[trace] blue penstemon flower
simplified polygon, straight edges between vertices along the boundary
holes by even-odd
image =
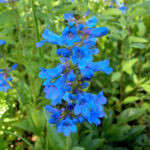
[[[5,45],[6,41],[5,43],[5,40],[0,40],[0,45]]]
[[[17,68],[17,64],[14,64],[11,68],[7,70],[8,69],[0,69],[0,91],[2,91],[7,92],[9,88],[10,89],[11,88],[9,84],[10,81],[12,81],[12,79],[9,75],[9,72]]]
[[[121,11],[124,15],[127,10],[128,12],[128,8],[124,3],[123,1],[121,4],[121,0],[115,0],[111,2],[109,7],[112,8],[113,8],[113,4],[115,4],[120,11]]]
[[[39,75],[41,79],[45,79],[43,84],[44,88],[45,97],[50,100],[51,106],[46,104],[46,110],[51,114],[49,120],[49,124],[56,124],[58,133],[62,133],[63,132],[66,137],[72,132],[77,132],[76,124],[81,123],[87,121],[92,124],[100,125],[100,118],[104,118],[105,114],[103,106],[107,102],[107,98],[104,96],[102,91],[97,95],[92,94],[86,92],[82,90],[88,87],[90,83],[91,78],[94,76],[94,72],[102,71],[107,74],[110,75],[113,69],[109,66],[109,62],[107,59],[97,62],[93,62],[93,55],[99,54],[99,50],[95,47],[97,38],[106,35],[108,32],[108,28],[102,27],[95,28],[98,21],[94,16],[87,21],[85,19],[87,15],[87,11],[86,14],[79,20],[76,19],[73,14],[68,13],[64,15],[64,19],[68,22],[68,24],[63,31],[61,36],[58,35],[48,30],[48,26],[42,35],[44,40],[36,44],[38,48],[46,42],[59,45],[59,47],[62,46],[61,48],[57,49],[56,54],[61,56],[60,61],[61,64],[58,64],[56,68],[48,69],[41,68],[41,71]]]
[[[14,2],[18,0],[0,0],[0,3],[5,3]]]

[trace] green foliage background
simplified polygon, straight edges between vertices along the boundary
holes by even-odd
[[[17,2],[6,4],[0,4],[0,39],[4,39],[7,42],[6,45],[0,47],[0,52],[2,57],[0,60],[0,68],[10,67],[12,64],[16,63],[20,66],[14,71],[10,73],[13,78],[12,87],[8,93],[0,92],[0,150],[7,150],[11,149],[18,150],[82,150],[148,150],[150,146],[150,67],[150,0],[129,0],[125,2],[129,7],[128,11],[124,16],[114,4],[114,8],[109,8],[108,1],[100,0],[76,0],[72,3],[68,0],[21,0]],[[68,139],[61,134],[57,134],[55,125],[48,125],[46,118],[50,115],[45,112],[44,108],[45,104],[50,104],[49,100],[46,100],[42,91],[42,81],[38,76],[41,67],[50,68],[55,67],[60,60],[56,53],[57,46],[46,43],[41,49],[36,48],[36,43],[42,39],[41,34],[49,23],[49,29],[59,35],[66,24],[63,18],[63,14],[67,12],[72,12],[79,17],[83,15],[87,9],[91,11],[89,17],[96,16],[99,21],[98,26],[104,26],[108,27],[110,31],[108,35],[98,39],[97,46],[100,50],[99,54],[94,57],[95,61],[106,59],[110,60],[111,66],[114,70],[110,77],[101,72],[96,74],[92,81],[90,86],[87,91],[97,94],[100,90],[104,90],[104,95],[108,98],[108,102],[105,106],[106,115],[100,126],[91,125],[87,123],[78,125],[78,133],[72,134]]]

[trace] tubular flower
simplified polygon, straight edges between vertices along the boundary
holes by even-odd
[[[114,3],[120,11],[121,11],[124,15],[127,10],[128,12],[128,8],[127,5],[126,7],[124,3],[120,3],[120,1],[118,0],[114,0],[114,2],[110,2],[110,3],[109,7],[112,8],[113,8]]]
[[[9,69],[8,70],[2,69],[0,69],[0,91],[2,91],[7,92],[9,88],[10,89],[11,88],[9,84],[10,81],[12,81],[12,79],[9,75],[9,72],[17,68],[17,66],[19,65],[15,64]]]
[[[101,121],[99,120],[105,116],[103,105],[107,103],[107,98],[104,96],[102,91],[97,95],[81,91],[89,86],[89,82],[94,75],[94,72],[102,71],[108,75],[114,70],[109,66],[109,61],[105,59],[105,60],[97,62],[93,62],[93,55],[99,54],[99,49],[95,48],[97,38],[105,35],[108,33],[108,29],[106,27],[102,27],[94,28],[98,21],[96,17],[93,17],[87,21],[84,21],[87,15],[87,11],[86,14],[79,20],[76,19],[73,14],[68,13],[64,15],[64,19],[69,23],[64,29],[60,36],[48,30],[48,26],[42,35],[44,40],[37,43],[37,47],[41,46],[46,42],[59,45],[60,49],[57,49],[56,53],[60,58],[60,64],[58,64],[56,68],[48,69],[41,68],[41,72],[39,73],[39,77],[46,80],[43,82],[45,97],[50,100],[51,106],[46,104],[46,110],[51,114],[49,120],[49,124],[56,124],[58,133],[64,133],[65,136],[67,136],[72,132],[77,132],[76,124],[87,121],[91,124],[99,125]]]
[[[14,2],[18,0],[0,0],[0,3],[5,3]]]
[[[0,40],[0,45],[5,45],[6,42],[4,40]]]

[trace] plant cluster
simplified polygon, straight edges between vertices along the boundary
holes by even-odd
[[[41,79],[46,79],[44,83],[43,82],[45,97],[51,100],[52,106],[48,105],[47,104],[45,108],[52,114],[49,120],[49,123],[57,125],[57,129],[58,133],[64,132],[64,135],[68,136],[72,132],[77,132],[76,124],[81,122],[87,121],[91,124],[93,123],[100,126],[100,118],[103,118],[105,114],[103,108],[103,106],[107,101],[106,97],[103,95],[103,91],[100,91],[98,95],[91,94],[82,90],[88,87],[92,77],[94,76],[94,72],[102,71],[109,75],[112,71],[112,69],[109,65],[109,61],[105,59],[105,60],[97,62],[93,62],[93,55],[99,53],[99,49],[95,48],[97,38],[107,34],[109,30],[105,27],[94,28],[98,20],[94,16],[90,19],[88,21],[84,21],[88,13],[87,11],[84,16],[79,20],[76,19],[73,14],[68,13],[64,15],[64,19],[69,23],[62,32],[62,36],[57,35],[46,28],[42,35],[45,40],[39,42],[36,46],[40,47],[46,42],[62,46],[62,48],[57,49],[56,53],[60,56],[60,64],[58,64],[56,68],[50,69],[45,69],[41,68],[41,71],[39,75]]]

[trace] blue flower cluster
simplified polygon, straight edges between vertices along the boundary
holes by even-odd
[[[0,45],[5,45],[6,44],[5,40],[0,40]]]
[[[11,88],[10,87],[10,86],[8,82],[11,81],[12,81],[12,79],[9,75],[9,72],[17,68],[17,66],[19,65],[15,64],[9,69],[0,69],[0,91],[8,92],[6,91]],[[0,45],[4,45],[6,42],[4,40],[0,40]]]
[[[114,2],[111,2],[110,8],[113,8],[112,4],[115,3],[116,4],[118,9],[119,9],[124,15],[127,9],[128,11],[127,5],[126,7],[124,3],[120,3],[120,1],[118,0],[114,0]]]
[[[51,105],[46,105],[46,109],[51,115],[48,123],[56,124],[58,133],[62,133],[63,132],[66,137],[72,132],[77,132],[77,124],[87,121],[91,124],[100,125],[100,118],[103,118],[105,114],[104,112],[103,105],[107,103],[107,99],[101,90],[98,95],[91,94],[82,90],[88,87],[91,79],[94,75],[94,72],[102,71],[109,75],[113,69],[109,65],[109,61],[105,59],[105,60],[97,62],[93,62],[93,55],[99,53],[99,49],[95,48],[97,38],[107,34],[109,30],[105,27],[94,28],[98,21],[96,17],[93,17],[87,21],[82,21],[85,19],[86,13],[80,20],[76,20],[73,14],[68,13],[64,15],[64,19],[69,23],[64,29],[61,36],[58,35],[48,30],[48,26],[45,30],[42,35],[44,40],[37,43],[37,47],[40,47],[46,42],[62,46],[61,48],[57,49],[56,53],[60,56],[60,64],[58,64],[56,68],[48,69],[41,68],[41,72],[39,74],[40,78],[45,80],[43,84],[44,88],[45,97],[51,100]]]
[[[11,81],[12,81],[12,79],[9,75],[9,72],[17,68],[18,65],[16,64],[14,64],[11,68],[7,70],[5,69],[0,69],[0,91],[8,92],[6,91],[11,88],[10,87],[10,86],[8,82]]]
[[[0,3],[5,3],[14,2],[18,0],[0,0]]]

